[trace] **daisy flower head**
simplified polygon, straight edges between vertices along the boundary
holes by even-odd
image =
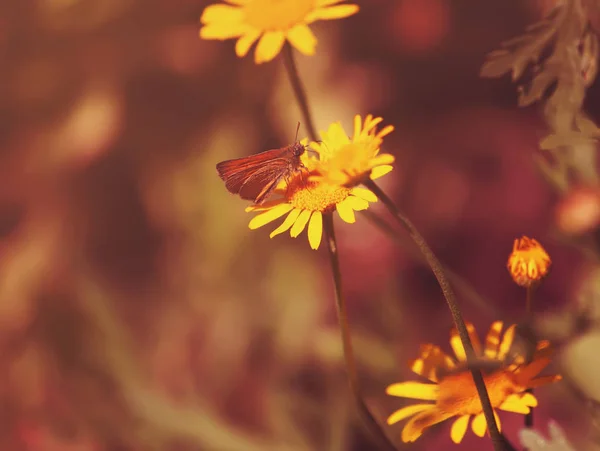
[[[389,154],[380,154],[380,148],[383,142],[383,138],[393,131],[394,127],[390,124],[378,131],[378,125],[384,120],[380,117],[374,117],[370,114],[365,117],[363,122],[360,115],[356,115],[354,119],[354,129],[352,137],[348,136],[340,122],[331,124],[326,132],[320,132],[322,140],[320,143],[312,143],[311,147],[321,154],[322,160],[318,170],[319,174],[311,179],[332,184],[351,187],[359,185],[367,178],[376,179],[388,173],[394,168],[390,164],[394,162],[394,157]]]
[[[482,438],[487,430],[487,424],[477,390],[466,362],[466,353],[455,328],[451,333],[450,341],[455,357],[448,356],[437,346],[432,344],[422,345],[419,358],[409,363],[411,370],[418,375],[428,379],[430,383],[414,382],[400,382],[388,386],[386,391],[388,395],[425,401],[402,408],[388,417],[387,423],[391,425],[405,419],[410,418],[403,428],[401,436],[403,442],[412,442],[419,438],[425,429],[450,418],[456,418],[451,427],[450,435],[453,443],[460,443],[465,435],[470,423],[473,433]],[[526,364],[523,356],[510,352],[514,340],[516,325],[509,326],[502,335],[503,323],[498,321],[492,324],[482,346],[472,324],[468,323],[467,327],[477,358],[476,363],[481,369],[499,429],[500,423],[496,410],[525,414],[529,413],[531,408],[537,406],[537,398],[526,390],[558,380],[560,376],[537,376],[551,361],[552,349],[547,341],[539,341],[530,363]]]
[[[372,192],[366,189],[357,187],[348,187],[320,182],[312,179],[328,156],[315,149],[318,156],[310,155],[307,151],[300,157],[305,169],[294,174],[289,180],[281,182],[275,192],[280,196],[261,205],[252,205],[246,208],[246,212],[259,212],[249,223],[249,229],[257,229],[278,219],[285,216],[284,221],[270,234],[271,238],[288,231],[293,238],[299,236],[308,225],[308,240],[312,249],[318,249],[322,239],[323,229],[323,215],[332,213],[336,211],[342,220],[347,223],[355,223],[355,211],[367,210],[370,202],[376,202],[377,198]],[[300,142],[305,144],[306,140]]]
[[[508,259],[507,268],[514,282],[523,287],[529,287],[541,281],[548,273],[551,264],[551,260],[548,254],[538,241],[525,236],[514,241],[513,250]]]
[[[300,52],[306,55],[314,55],[317,40],[308,25],[318,20],[341,19],[355,14],[360,8],[355,4],[340,4],[346,0],[225,0],[224,3],[210,5],[204,10],[200,19],[202,26],[200,33],[201,39],[214,39],[223,40],[237,38],[235,52],[238,57],[244,57],[258,39],[254,60],[257,64],[271,61],[280,51],[286,40]]]

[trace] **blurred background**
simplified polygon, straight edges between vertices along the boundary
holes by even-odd
[[[330,272],[324,249],[310,251],[305,234],[294,240],[284,234],[270,241],[267,229],[249,231],[245,202],[227,192],[214,167],[217,162],[289,144],[300,117],[280,58],[257,67],[250,57],[236,59],[233,41],[200,41],[197,31],[205,0],[21,0],[0,2],[0,451],[282,450],[374,450],[355,415],[344,370]],[[297,57],[318,130],[339,119],[350,133],[354,114],[374,113],[396,127],[382,149],[396,156],[396,168],[380,184],[411,217],[445,265],[470,282],[485,301],[475,302],[458,291],[464,314],[484,334],[494,319],[520,320],[524,312],[524,292],[512,282],[505,266],[515,238],[526,235],[539,239],[553,259],[553,270],[536,293],[534,310],[549,315],[568,309],[581,289],[598,279],[597,263],[557,237],[554,224],[555,194],[536,169],[532,157],[546,131],[538,106],[518,110],[516,88],[507,77],[493,81],[477,77],[486,54],[539,18],[551,2],[534,0],[358,0],[362,11],[347,19],[313,24],[319,41],[316,57]],[[451,319],[433,275],[408,245],[397,244],[361,215],[353,226],[338,221],[338,237],[355,346],[369,407],[380,422],[406,402],[385,395],[385,386],[412,377],[405,362],[417,356],[419,343],[437,343],[447,350]],[[555,419],[573,441],[585,441],[597,425],[580,393],[565,382],[539,390],[535,421],[544,433],[549,419]],[[468,433],[460,448],[450,442],[448,425],[442,423],[409,447],[400,443],[401,424],[384,428],[400,449],[492,449],[489,441]],[[504,433],[515,445],[523,417],[501,412]],[[600,116],[600,90],[592,85],[587,102],[592,117]]]

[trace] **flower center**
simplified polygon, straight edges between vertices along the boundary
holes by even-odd
[[[304,174],[291,181],[288,188],[286,196],[290,204],[298,209],[304,210],[326,212],[330,211],[339,203],[346,199],[349,195],[351,190],[347,188],[339,186],[320,183],[306,182],[308,176]]]
[[[482,412],[482,406],[470,372],[466,371],[449,375],[439,382],[439,396],[437,402],[437,406],[443,411],[457,415],[475,415]],[[484,380],[491,401],[492,407],[496,408],[500,406],[510,394],[517,393],[519,389],[510,374],[505,371],[498,371],[491,374],[484,374]]]
[[[245,18],[247,24],[259,30],[270,31],[283,31],[288,30],[299,24],[303,23],[307,15],[316,8],[316,0],[296,0],[292,1],[286,0],[252,0],[245,6]]]

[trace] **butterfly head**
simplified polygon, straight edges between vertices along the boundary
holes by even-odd
[[[300,143],[301,142],[297,142],[292,145],[292,153],[294,157],[300,157],[306,150],[308,146],[306,146]]]

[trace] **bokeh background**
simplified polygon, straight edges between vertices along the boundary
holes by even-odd
[[[345,376],[326,251],[311,251],[304,236],[269,239],[267,230],[250,231],[244,202],[228,193],[214,170],[217,162],[289,144],[300,116],[280,59],[263,65],[234,57],[233,42],[201,41],[197,34],[205,0],[23,0],[0,2],[0,451],[282,450],[375,450],[356,419]],[[518,110],[516,89],[509,79],[485,80],[477,76],[486,54],[539,18],[550,2],[506,0],[363,0],[360,13],[345,20],[315,23],[319,45],[315,57],[297,57],[318,130],[339,119],[350,132],[354,114],[375,113],[397,128],[383,144],[397,159],[396,169],[382,180],[382,186],[415,222],[444,264],[469,282],[485,301],[480,303],[458,291],[464,315],[483,334],[495,318],[518,320],[524,315],[524,292],[511,281],[505,264],[515,238],[526,235],[538,238],[553,258],[553,271],[536,293],[536,312],[556,312],[568,305],[594,265],[554,234],[553,211],[557,196],[539,174],[532,159],[546,130],[538,106]],[[447,350],[451,319],[433,275],[407,242],[396,243],[361,215],[355,225],[338,224],[338,238],[355,345],[369,406],[381,422],[405,401],[385,396],[386,385],[411,377],[405,363],[416,356],[421,342],[439,343]],[[535,421],[545,433],[548,420],[555,419],[573,438],[582,437],[594,424],[578,396],[563,383],[539,390]],[[384,428],[401,449],[492,449],[489,441],[468,434],[460,448],[450,442],[447,423],[430,430],[410,448],[399,441],[401,425]],[[501,413],[505,435],[516,444],[522,416]],[[588,113],[600,115],[598,88],[590,88]]]

